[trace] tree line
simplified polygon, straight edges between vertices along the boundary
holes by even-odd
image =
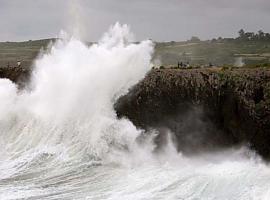
[[[235,39],[243,41],[270,41],[270,33],[266,33],[261,30],[260,29],[257,33],[251,32],[246,32],[242,29],[238,32],[239,36]]]

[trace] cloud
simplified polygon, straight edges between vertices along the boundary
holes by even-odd
[[[24,40],[42,38],[55,37],[61,29],[65,29],[71,32],[76,32],[86,40],[97,40],[100,36],[109,26],[117,21],[130,24],[138,39],[150,38],[161,41],[180,40],[188,39],[191,35],[196,35],[204,39],[221,36],[227,37],[231,37],[235,35],[239,29],[244,28],[251,31],[256,31],[260,29],[270,32],[270,28],[268,24],[270,17],[270,0],[236,0],[232,1],[226,0],[140,0],[133,1],[123,0],[51,0],[44,1],[40,0],[28,0],[24,1],[18,0],[0,0],[0,25],[2,28],[0,34],[0,40]]]

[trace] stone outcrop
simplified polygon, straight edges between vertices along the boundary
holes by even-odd
[[[30,68],[24,69],[26,68],[18,67],[3,67],[5,68],[0,68],[0,78],[6,78],[11,80],[12,82],[17,83],[19,87],[24,87],[30,76],[31,71]]]
[[[249,145],[265,158],[270,160],[270,70],[261,68],[255,69],[235,69],[231,70],[207,69],[164,69],[160,70],[156,69],[150,71],[144,79],[130,90],[128,94],[120,98],[115,104],[115,108],[119,117],[127,117],[137,126],[146,129],[154,129],[159,131],[159,135],[157,138],[157,143],[162,143],[163,137],[168,130],[175,133],[175,141],[177,142],[179,150],[189,153],[192,152],[201,152],[202,148],[206,150],[244,143]],[[31,70],[15,67],[13,68],[0,68],[0,78],[7,78],[18,84],[22,88],[29,78]]]
[[[231,70],[209,69],[164,69],[160,70],[156,69],[149,72],[147,76],[126,95],[120,98],[115,105],[115,108],[119,117],[127,117],[136,125],[146,129],[157,128],[161,130],[165,128],[175,132],[179,149],[185,151],[186,147],[191,146],[192,149],[200,147],[209,147],[234,145],[241,143],[245,143],[249,145],[265,158],[270,158],[270,71],[262,68],[256,69],[235,69]]]

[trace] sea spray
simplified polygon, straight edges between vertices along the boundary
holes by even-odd
[[[125,119],[117,119],[113,106],[118,97],[126,93],[130,87],[142,79],[149,69],[153,45],[151,41],[144,41],[138,44],[132,43],[133,37],[127,25],[122,26],[118,23],[107,32],[98,43],[88,46],[73,37],[58,40],[51,48],[50,52],[40,56],[36,61],[29,89],[22,91],[17,91],[15,85],[7,80],[1,80],[0,84],[1,114],[1,140],[8,145],[4,146],[5,152],[11,156],[32,152],[36,153],[41,149],[56,149],[67,157],[79,159],[91,158],[99,160],[109,155],[112,150],[121,150],[130,151],[141,131],[136,129],[132,123]]]
[[[138,129],[127,119],[117,119],[113,106],[118,97],[126,93],[128,89],[142,79],[149,69],[153,45],[150,41],[145,41],[138,44],[130,43],[132,36],[127,25],[121,26],[117,24],[104,35],[99,43],[88,46],[73,37],[58,40],[51,48],[49,52],[41,55],[36,62],[29,87],[22,91],[17,89],[16,85],[6,79],[0,79],[0,143],[1,147],[0,156],[0,200],[23,199],[146,199],[229,199],[233,200],[250,199],[269,199],[270,189],[270,169],[248,150],[244,148],[228,150],[207,155],[203,154],[189,158],[182,155],[175,150],[173,139],[168,131],[167,145],[156,151],[153,143],[156,131],[147,132]]]
[[[245,64],[243,58],[244,57],[236,57],[235,60],[234,66],[239,67],[243,67]]]

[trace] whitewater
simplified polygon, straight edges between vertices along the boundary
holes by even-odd
[[[176,151],[173,140],[169,136],[166,145],[159,152],[155,151],[156,146],[153,141],[156,136],[155,130],[149,132],[136,128],[127,118],[118,119],[114,108],[114,104],[120,96],[126,94],[130,88],[141,80],[151,68],[151,60],[155,45],[149,40],[134,44],[134,36],[127,25],[117,24],[109,29],[97,43],[88,46],[77,38],[62,34],[61,38],[51,45],[48,51],[42,52],[35,62],[30,82],[26,88],[19,90],[15,84],[6,79],[0,79],[0,196],[0,200],[29,199],[115,199],[134,200],[145,199],[226,200],[240,200],[244,199],[265,200],[270,199],[270,168],[253,152],[245,147],[237,147],[210,153],[203,153],[199,155],[188,156]],[[143,141],[138,142],[139,136],[143,136]]]

